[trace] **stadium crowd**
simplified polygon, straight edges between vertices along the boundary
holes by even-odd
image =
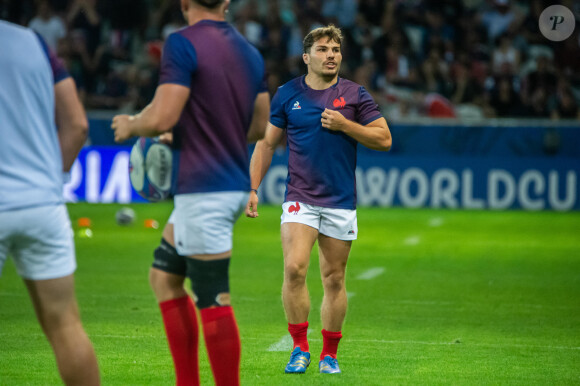
[[[280,85],[304,72],[302,60],[302,38],[310,29],[333,22],[342,29],[345,36],[342,75],[366,86],[391,122],[406,117],[519,117],[565,119],[580,119],[580,19],[571,37],[561,42],[550,41],[541,34],[538,23],[541,12],[552,3],[542,0],[520,1],[508,0],[232,0],[228,18],[262,53],[266,61],[271,94]],[[129,112],[142,108],[152,99],[159,75],[159,64],[164,39],[173,31],[185,25],[178,0],[0,0],[0,17],[35,29],[61,57],[76,81],[85,106],[90,110],[101,109]],[[580,0],[565,0],[560,2],[574,12],[577,18],[580,13]]]

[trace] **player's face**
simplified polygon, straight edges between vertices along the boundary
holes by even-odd
[[[323,37],[314,43],[310,50],[310,53],[303,55],[304,61],[308,67],[309,73],[328,79],[329,77],[331,79],[337,76],[339,71],[342,60],[341,48],[340,44],[332,40],[327,37]]]

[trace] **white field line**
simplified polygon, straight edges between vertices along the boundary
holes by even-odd
[[[350,299],[355,296],[355,293],[353,292],[347,292],[346,295],[347,295],[347,299]]]
[[[384,273],[385,269],[384,267],[375,267],[365,271],[356,277],[357,280],[371,280]]]
[[[438,227],[442,225],[444,221],[443,220],[441,217],[435,217],[431,219],[430,218],[428,225],[431,227]]]
[[[273,352],[290,351],[292,350],[293,345],[293,341],[292,337],[288,334],[286,334],[275,343],[271,344],[268,348],[267,351]],[[312,329],[308,329],[307,334],[311,333],[313,331]]]
[[[419,244],[420,242],[420,237],[415,235],[416,236],[411,236],[405,239],[403,242],[405,245],[414,246]]]
[[[562,346],[523,344],[509,343],[505,344],[481,343],[471,343],[463,341],[461,343],[451,342],[434,342],[424,341],[402,340],[361,339],[357,339],[349,338],[349,342],[377,344],[404,345],[419,345],[442,346],[484,347],[493,348],[521,348],[534,349],[557,350],[571,350],[573,351],[580,350],[580,346]],[[161,339],[162,335],[122,335],[100,334],[89,334],[89,338],[101,338],[132,339],[139,340],[146,339]],[[292,341],[291,336],[287,335],[278,342],[270,346],[267,351],[290,351],[292,347]],[[255,341],[266,340],[270,340],[270,337],[251,337],[243,336],[241,340],[251,340]],[[27,334],[28,337],[45,337],[40,333]],[[13,336],[13,333],[0,333],[0,337],[7,336]],[[309,338],[309,341],[320,342],[322,338]],[[308,334],[313,330],[309,329]]]

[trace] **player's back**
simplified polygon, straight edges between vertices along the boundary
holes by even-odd
[[[0,211],[62,202],[62,163],[54,116],[55,111],[53,77],[48,57],[39,39],[31,30],[6,22],[0,21],[0,181]]]
[[[226,22],[204,20],[177,32],[173,39],[174,43],[185,47],[182,51],[187,52],[193,60],[186,59],[182,62],[194,62],[188,85],[191,91],[190,96],[175,131],[176,145],[181,151],[177,193],[185,193],[213,191],[249,190],[247,135],[252,118],[255,100],[258,93],[267,91],[264,74],[264,62],[257,49],[250,44],[242,35]],[[163,70],[160,82],[164,82]]]

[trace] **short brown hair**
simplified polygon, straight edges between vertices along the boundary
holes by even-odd
[[[209,8],[211,9],[216,7],[224,1],[222,0],[193,0],[197,3],[207,8]]]
[[[328,37],[328,41],[333,41],[341,45],[343,37],[340,29],[336,27],[332,24],[329,24],[328,26],[316,28],[307,34],[303,41],[303,49],[304,53],[308,53],[315,42],[324,37]]]

